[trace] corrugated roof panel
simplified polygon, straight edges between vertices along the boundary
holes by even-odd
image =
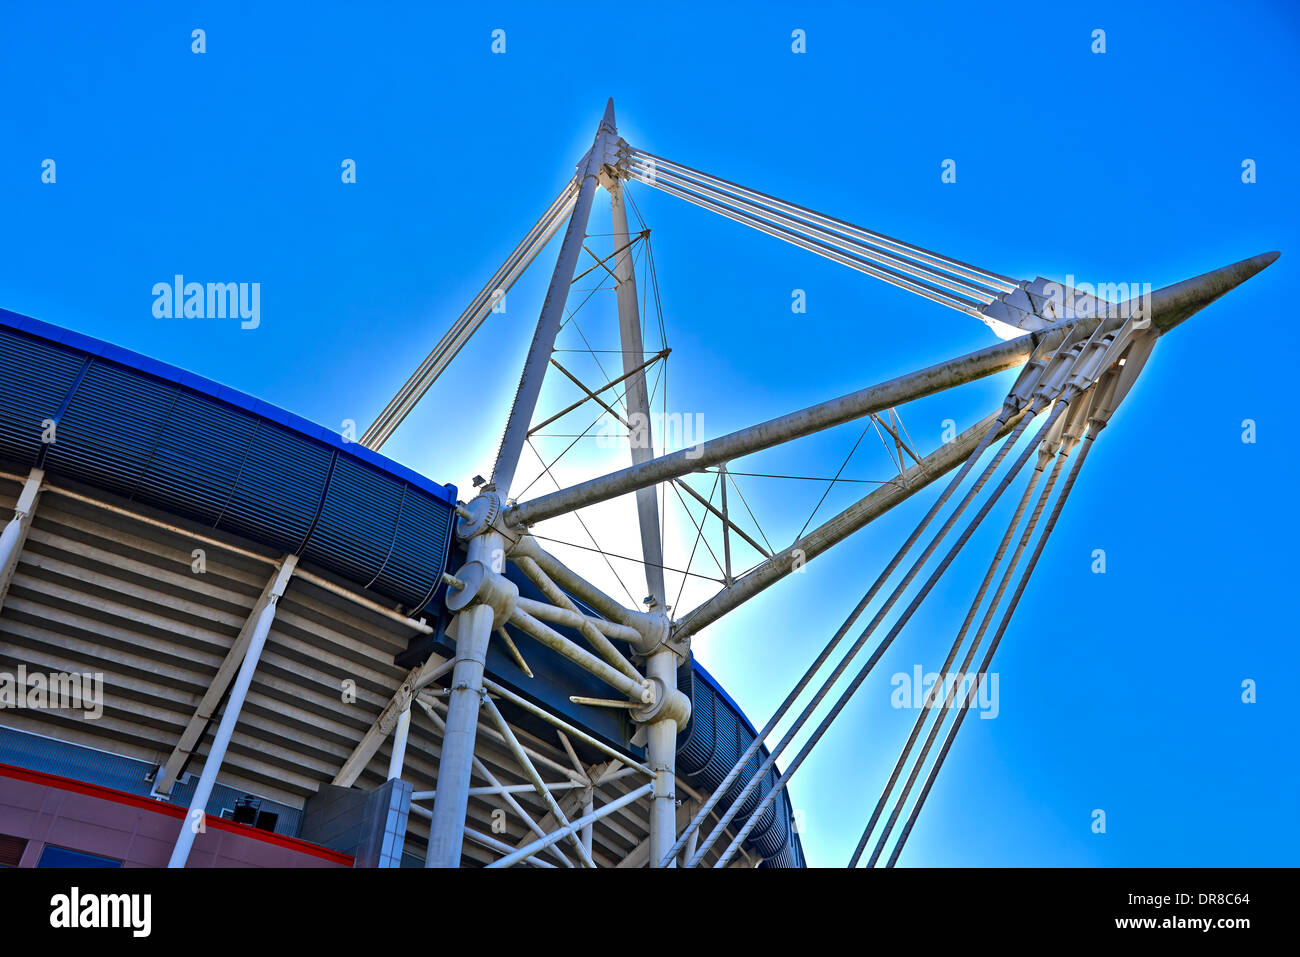
[[[789,818],[786,801],[778,799],[770,803],[761,815],[749,837],[750,842],[765,859],[775,857],[790,840]],[[772,768],[765,774],[760,790],[764,796],[771,792],[778,776]]]
[[[712,757],[702,773],[706,780],[711,779],[719,783],[739,759],[741,753],[738,744],[739,716],[726,706],[715,707],[715,747]],[[724,798],[726,805],[730,807],[730,798]],[[701,694],[697,685],[697,697]]]
[[[33,464],[41,451],[42,422],[55,416],[84,362],[83,356],[62,351],[48,345],[0,330],[0,408],[6,413],[0,416],[0,453],[28,464]]]
[[[332,452],[325,447],[304,441],[276,424],[263,420],[253,436],[239,467],[237,480],[216,527],[271,543],[287,550],[296,550],[305,537],[316,515],[329,472]]]
[[[175,401],[176,390],[158,382],[112,366],[92,362],[69,398],[66,409],[59,417],[54,442],[48,446],[44,468],[84,480],[126,496],[134,491],[160,431]]]
[[[690,778],[698,778],[710,764],[716,749],[715,707],[718,699],[712,693],[701,693],[697,690],[692,696],[692,714],[684,739],[679,742],[677,757],[679,771]],[[698,689],[702,683],[695,683]]]
[[[714,792],[739,759],[739,755],[754,742],[756,731],[736,704],[692,657],[689,665],[679,669],[679,687],[688,691],[692,701],[692,715],[687,727],[678,737],[678,773],[708,792]],[[747,838],[746,845],[764,859],[764,867],[804,867],[802,849],[793,828],[792,812],[788,793],[783,793],[765,809]],[[726,813],[741,790],[771,752],[762,745],[717,803],[718,813]],[[770,794],[780,774],[775,766],[765,773],[759,785],[746,797],[734,820],[734,827],[743,825],[764,797]]]
[[[242,460],[259,422],[253,416],[201,398],[178,388],[175,405],[163,428],[138,485],[135,497],[147,503],[184,512],[209,525],[215,524],[234,487]]]
[[[313,533],[303,552],[303,557],[317,562],[352,580],[367,583],[373,580],[387,559],[392,548],[402,507],[407,492],[406,485],[393,483],[368,466],[341,458],[336,464]]]
[[[764,757],[760,752],[756,752],[746,763],[742,772],[728,789],[725,800],[728,806],[734,804],[739,793],[757,772]],[[750,790],[741,803],[735,817],[736,824],[742,824],[747,821],[766,792],[761,785]],[[738,736],[738,755],[753,742],[753,736],[742,733]]]
[[[453,511],[422,495],[408,494],[403,502],[401,520],[398,525],[391,550],[372,587],[386,594],[406,594],[413,597],[406,602],[411,605],[424,601],[437,585],[445,566],[452,530]]]
[[[798,852],[799,844],[792,842],[785,845],[775,857],[764,859],[761,868],[798,868],[804,866],[802,853]]]

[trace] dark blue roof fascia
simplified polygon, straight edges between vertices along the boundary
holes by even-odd
[[[758,732],[746,713],[721,685],[692,654],[689,661],[694,676],[704,682],[733,713],[752,738],[758,738]],[[785,846],[793,857],[793,866],[798,867],[806,866],[801,839],[793,827]],[[778,798],[785,806],[787,814],[793,819],[793,809],[788,790]],[[761,744],[757,756],[763,761],[771,754],[766,744]],[[769,774],[775,773],[779,776],[780,770],[779,765],[774,764]],[[770,792],[767,787],[761,786],[758,791],[764,795]],[[752,836],[747,842],[752,848],[754,840]],[[679,753],[682,741],[679,737]]]
[[[726,691],[720,684],[704,667],[697,658],[692,657],[691,661],[694,672],[706,682],[725,702],[739,717],[745,727],[754,738],[758,736],[756,728],[749,719],[744,711]]]
[[[315,440],[410,484],[452,505],[456,505],[458,492],[453,484],[440,485],[409,468],[304,418],[234,389],[179,368],[107,342],[0,308],[0,325],[33,337],[60,344],[144,374],[175,384],[263,418]]]

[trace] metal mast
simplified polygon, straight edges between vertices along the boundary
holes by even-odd
[[[643,364],[644,349],[623,188],[617,174],[607,174],[602,181],[610,194],[615,254],[616,295],[624,372],[630,376],[625,399],[632,428],[630,438],[631,458],[635,467],[654,458],[652,422]],[[656,774],[650,822],[650,866],[658,867],[676,837],[676,781],[675,770],[677,722],[669,715],[646,726],[647,761]],[[636,499],[650,614],[662,617],[666,636],[668,624],[657,488],[652,486],[636,490]],[[677,670],[684,656],[663,642],[647,653],[646,674],[657,683],[657,694],[670,695],[677,692]],[[606,110],[612,123],[613,99]]]
[[[486,316],[496,289],[513,282],[572,209],[492,472],[474,500],[458,507],[456,534],[467,550],[467,563],[444,581],[456,650],[452,674],[445,721],[419,702],[444,732],[426,866],[448,867],[460,864],[472,773],[477,771],[528,823],[537,839],[506,847],[494,866],[509,866],[545,853],[568,865],[593,866],[591,831],[607,815],[644,796],[651,803],[647,857],[651,866],[699,866],[712,851],[714,866],[725,866],[984,520],[1038,451],[1015,512],[943,668],[953,664],[986,597],[990,599],[962,664],[969,666],[1000,607],[1003,613],[979,667],[981,681],[1092,444],[1136,379],[1161,335],[1274,261],[1277,253],[1264,254],[1117,304],[1066,288],[1062,299],[1046,280],[1017,281],[630,147],[619,138],[611,99],[576,176],[367,432],[366,444],[381,445]],[[649,234],[629,235],[623,181],[631,179],[976,318],[1006,341],[674,452],[655,456],[645,369],[669,351],[646,360],[632,246]],[[1015,367],[1021,370],[1000,408],[904,471],[900,444],[899,475],[779,552],[732,578],[730,532],[757,546],[729,517],[724,482],[721,510],[685,486],[722,524],[726,565],[721,590],[688,613],[669,618],[657,486],[752,453]],[[954,469],[933,506],[714,792],[700,801],[689,824],[678,831],[675,743],[691,709],[675,680],[693,635]],[[564,317],[597,185],[610,192],[614,254],[597,262],[615,277],[623,375],[593,392],[564,369],[586,397],[544,420],[552,423],[589,400],[618,415],[598,393],[623,383],[631,450],[630,466],[517,504],[508,498]],[[613,749],[484,676],[487,646],[495,633],[529,674],[507,624],[594,675],[621,697],[581,702],[625,709],[639,726],[634,742],[646,746],[645,764]],[[547,552],[529,532],[536,523],[634,492],[648,596],[645,610],[622,605]],[[586,770],[569,750],[586,791],[564,811],[488,693],[545,721],[611,758],[621,774],[644,776],[639,786],[599,807],[593,797],[603,772]],[[941,709],[928,700],[853,855],[862,854],[897,781],[905,782],[870,859],[880,858],[955,695]],[[528,816],[473,752],[482,711],[548,810],[549,829]],[[350,782],[393,726],[404,739],[416,694],[435,672],[419,668],[339,775]],[[885,601],[774,746],[766,744],[877,595]],[[867,658],[782,773],[774,764],[870,643]],[[960,711],[896,841],[888,864],[895,862],[961,723]],[[540,590],[546,601],[529,601],[503,573],[507,559]],[[1000,605],[1043,513],[1047,519],[1006,607]],[[907,777],[911,749],[932,711],[939,715]],[[906,562],[910,550],[947,508],[949,512],[916,559]],[[936,563],[903,611],[892,610],[934,557]],[[1080,450],[1048,511],[1065,458]],[[1036,416],[1032,441],[1012,455]],[[556,625],[576,630],[585,646],[562,635]],[[6,529],[3,545],[17,534],[17,517]],[[761,800],[747,796],[775,777]],[[401,760],[395,753],[390,774],[400,774]]]
[[[613,131],[612,101],[599,127],[592,148],[578,165],[579,189],[502,440],[492,478],[476,529],[465,527],[469,560],[497,576],[504,570],[505,538],[491,526],[500,502],[495,490],[508,494],[553,348],[582,244],[601,165]],[[457,649],[427,857],[427,867],[456,867],[460,862],[484,669],[488,644],[493,630],[500,625],[489,605],[478,603],[464,607],[455,622]]]
[[[517,393],[507,423],[492,476],[492,484],[503,495],[508,495],[563,316],[569,290],[582,248],[593,199],[602,166],[615,160],[613,100],[607,106],[592,147],[578,167],[579,193],[566,231],[525,363]]]

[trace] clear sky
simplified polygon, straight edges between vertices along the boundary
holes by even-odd
[[[1300,16],[1290,2],[1227,3],[999,4],[1000,12],[954,4],[670,4],[562,8],[536,4],[129,4],[6,5],[0,25],[0,306],[132,348],[236,387],[338,430],[351,418],[363,430],[569,178],[612,95],[622,137],[644,149],[1014,277],[1167,284],[1272,249],[1279,263],[1168,335],[1092,456],[998,656],[999,710],[995,720],[968,720],[902,859],[904,865],[1293,865],[1297,863],[1296,630],[1293,617],[1296,319],[1286,307],[1299,264],[1296,106]],[[666,407],[717,435],[992,343],[981,323],[637,185],[629,188],[652,233],[669,359]],[[986,536],[959,562],[796,778],[792,791],[811,863],[844,864],[915,713],[890,707],[891,675],[938,667],[994,543]],[[697,654],[760,726],[934,498],[923,494],[697,638]],[[488,473],[558,244],[551,244],[384,451],[442,483]],[[260,323],[154,317],[152,287],[179,273],[196,282],[260,282]],[[963,428],[996,407],[1011,378],[1001,375],[899,410],[921,452],[937,447],[946,418]],[[818,483],[742,476],[739,487],[777,548],[792,542],[826,488]],[[854,423],[732,465],[756,473],[833,476],[863,429]],[[560,336],[559,349],[618,348],[613,295],[598,291]],[[638,555],[628,502],[587,513],[587,526],[608,551]],[[555,469],[562,483],[625,465],[625,455],[583,439]],[[675,497],[668,503],[666,564],[685,569],[695,532]],[[892,470],[875,433],[864,438],[843,476],[880,481]],[[708,596],[714,583],[669,574],[670,598],[683,612]],[[589,422],[584,409],[536,441],[549,461]],[[555,544],[556,552],[621,596],[623,586],[593,555]],[[573,401],[577,391],[553,373],[539,403],[539,419]],[[814,525],[874,486],[844,482],[829,492]],[[609,252],[609,209],[602,192],[589,228],[592,248]],[[556,355],[592,386],[605,380],[592,354]],[[538,532],[589,545],[582,528],[559,519]],[[635,564],[613,563],[636,600],[646,593]],[[527,450],[515,494],[539,473]],[[703,547],[690,569],[718,577]],[[807,313],[791,313],[792,290],[805,290]],[[206,30],[206,53],[191,52],[193,29]],[[957,182],[941,183],[943,160],[956,161]],[[806,53],[791,52],[793,30],[806,31]],[[357,182],[342,183],[343,160],[356,161]],[[1093,30],[1105,29],[1106,53],[1092,53]],[[1106,574],[1093,574],[1094,549],[1106,551]],[[491,52],[494,29],[505,30],[505,54]],[[1258,702],[1242,703],[1245,680],[1256,682]],[[1241,182],[1245,159],[1255,160],[1256,183]],[[1244,419],[1255,421],[1257,442],[1242,442]],[[1106,811],[1106,833],[1093,833],[1094,810]],[[738,545],[738,567],[758,557]]]

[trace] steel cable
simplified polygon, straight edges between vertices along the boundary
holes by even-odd
[[[740,774],[746,763],[759,749],[841,641],[949,498],[964,480],[1006,421],[1008,414],[1004,412],[989,429],[932,506],[873,584],[763,728],[683,831],[664,861],[675,858],[691,834],[698,829],[725,792]]]
[[[551,205],[461,315],[362,435],[358,443],[377,450],[381,447],[432,385],[443,368],[473,334],[486,315],[483,311],[497,289],[506,291],[550,239],[558,225],[576,200],[578,185],[576,179],[570,181]]]
[[[841,252],[826,243],[808,239],[788,228],[747,216],[711,199],[657,179],[651,185],[658,189],[770,235],[882,280],[905,290],[973,316],[983,318],[980,307],[984,304],[982,300],[967,301],[932,288],[921,282],[906,278],[884,268],[869,265],[853,254]]]
[[[789,215],[755,202],[741,195],[717,189],[698,179],[663,167],[655,167],[653,180],[640,180],[658,188],[664,178],[677,187],[697,195],[706,196],[751,219],[760,220],[785,229],[792,227],[810,239],[879,264],[891,270],[900,271],[959,293],[968,298],[987,303],[997,298],[999,294],[969,280],[911,258],[907,258],[814,224],[805,219]],[[635,168],[635,172],[644,173],[643,168]]]
[[[981,683],[1013,614],[1076,480],[1094,440],[1096,431],[1090,431],[1084,440],[1082,448],[1057,499],[1047,523],[1043,530],[980,666],[979,676]],[[901,832],[886,866],[893,867],[902,851],[959,730],[974,694],[978,694],[979,684],[973,686],[946,737],[934,764]]]
[[[997,607],[1042,511],[1042,503],[1049,498],[1065,458],[1055,455],[1055,463],[1040,497],[1040,503],[1029,520],[957,675],[962,676],[966,674],[994,612]],[[945,676],[957,654],[991,581],[1022,518],[1042,473],[1041,466],[1034,470],[1005,534],[940,673]],[[850,861],[848,867],[855,867],[876,824],[911,750],[937,699],[938,691],[938,685],[928,697],[903,749]],[[955,691],[955,685],[947,695],[939,716],[917,759],[892,813],[868,862],[868,866],[874,865],[928,754],[937,731],[943,724],[944,709],[950,707]]]
[[[749,794],[807,721],[825,696],[851,663],[953,526],[964,510],[983,487],[1021,435],[1036,410],[1031,408],[1016,426],[1006,441],[905,576],[809,703],[747,784],[723,818],[727,824],[739,809],[740,803]],[[691,865],[698,861],[721,834],[726,823],[717,826],[699,850]],[[916,538],[910,536],[904,548],[882,575],[869,594],[873,596],[878,587],[896,566],[897,560]],[[878,649],[867,663],[870,668],[884,649]],[[868,598],[858,607],[865,607]]]
[[[725,866],[753,827],[764,810],[786,786],[789,780],[865,679],[921,604],[999,498],[1027,461],[1029,456],[1053,426],[1066,407],[1065,403],[1057,403],[1033,443],[1029,444],[999,483],[958,539],[884,638],[791,763],[753,813],[714,866]],[[1031,406],[1029,412],[1000,451],[1003,455],[1018,438],[1032,417],[1035,407]],[[935,544],[948,530],[978,489],[974,487],[937,536]],[[913,571],[878,614],[865,634],[869,633],[888,610],[893,600],[919,568],[914,567]],[[775,762],[775,758],[769,758],[759,770],[760,778]],[[783,740],[781,747],[789,743],[797,728],[793,728]],[[720,828],[709,837],[710,846],[720,832]],[[728,813],[732,817],[739,804],[739,798]],[[928,558],[932,548],[918,562],[918,566]]]
[[[725,187],[752,195],[772,205],[781,207],[811,220],[830,224],[835,228],[859,234],[869,241],[887,248],[892,247],[913,258],[932,261],[935,265],[957,274],[966,276],[992,288],[1008,292],[1013,291],[1018,285],[1012,279],[929,250],[847,222],[760,192],[645,151],[633,148],[632,153],[633,159],[651,159],[656,171],[662,166],[680,169],[721,184]]]

